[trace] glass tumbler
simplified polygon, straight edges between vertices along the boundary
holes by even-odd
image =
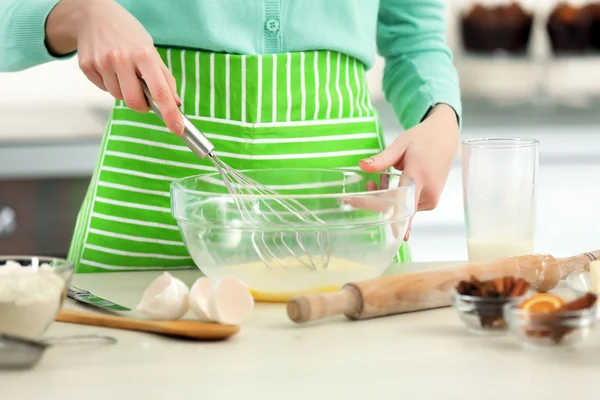
[[[531,254],[534,250],[537,198],[537,174],[539,162],[539,143],[536,139],[520,138],[488,138],[486,139],[471,139],[462,141],[462,177],[464,212],[468,255],[469,261],[489,261],[501,258]]]

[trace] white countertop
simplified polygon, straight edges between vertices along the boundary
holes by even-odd
[[[28,372],[0,372],[1,399],[134,399],[366,399],[367,395],[375,398],[467,400],[478,398],[489,400],[522,399],[597,399],[594,389],[600,367],[600,333],[596,332],[579,349],[557,352],[532,352],[521,349],[510,336],[480,337],[467,333],[452,309],[440,309],[356,322],[339,317],[313,325],[299,326],[288,321],[283,305],[258,304],[252,317],[243,325],[240,333],[228,341],[216,343],[190,342],[141,333],[59,323],[50,328],[48,335],[97,333],[112,335],[118,339],[118,344],[89,347],[67,346],[49,349],[38,366]],[[75,284],[128,306],[133,306],[145,284],[153,278],[152,273],[137,274],[109,274],[77,276]],[[429,268],[440,264],[421,263],[418,267]],[[187,280],[196,276],[187,272]]]

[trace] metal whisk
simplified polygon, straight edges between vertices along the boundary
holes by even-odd
[[[304,240],[308,234],[303,234],[298,231],[291,231],[294,243],[288,244],[286,232],[273,229],[278,226],[325,225],[324,221],[297,200],[283,197],[275,191],[231,167],[218,158],[214,151],[214,146],[206,136],[196,128],[190,120],[182,113],[184,124],[184,132],[181,138],[192,151],[202,159],[208,157],[217,170],[227,190],[233,197],[241,217],[247,224],[256,227],[257,231],[252,232],[252,238],[253,246],[263,263],[269,267],[288,267],[298,263],[312,270],[321,270],[327,268],[330,256],[329,235],[325,232],[317,231],[312,234],[316,242],[316,254],[310,252]],[[160,111],[143,79],[139,78],[148,103],[152,110],[162,119]],[[289,254],[295,262],[291,262],[281,254]],[[253,203],[244,202],[244,197],[257,201]]]

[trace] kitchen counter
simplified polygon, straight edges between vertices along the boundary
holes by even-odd
[[[600,368],[600,333],[596,332],[579,349],[556,352],[534,352],[522,350],[510,336],[486,337],[468,334],[452,309],[440,309],[357,322],[348,321],[341,317],[306,326],[293,325],[287,318],[284,305],[258,304],[252,317],[242,325],[242,331],[227,342],[207,343],[184,341],[148,334],[58,323],[50,328],[48,335],[60,335],[93,333],[110,335],[118,338],[118,344],[86,347],[66,346],[49,349],[39,365],[28,372],[0,372],[1,399],[125,399],[364,399],[368,397],[418,400],[427,399],[462,399],[483,398],[487,400],[524,399],[592,399],[597,397],[594,390]],[[125,305],[133,306],[147,283],[160,272],[76,276],[74,284]],[[189,282],[199,275],[197,271],[173,272]],[[443,263],[414,263],[408,269],[437,267]],[[66,307],[79,307],[68,301]]]

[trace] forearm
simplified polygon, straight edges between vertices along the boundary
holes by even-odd
[[[48,16],[45,26],[45,44],[51,55],[58,56],[63,56],[75,52],[77,48],[77,34],[86,16],[89,6],[86,4],[92,2],[87,0],[60,0]]]
[[[70,57],[76,49],[76,40],[73,35],[74,30],[81,25],[80,21],[83,14],[83,7],[78,6],[90,0],[25,0],[1,0],[0,5],[0,71],[6,72],[22,70],[51,61]]]
[[[430,108],[424,119],[433,118],[438,118],[444,121],[444,125],[448,127],[458,131],[459,128],[460,118],[457,112],[451,105],[443,103],[439,103]]]
[[[456,123],[461,124],[462,110],[458,77],[451,60],[436,51],[432,51],[428,53],[413,54],[408,58],[397,57],[388,59],[384,72],[383,87],[387,99],[393,107],[403,126],[408,129],[421,122],[437,109],[444,105],[453,112],[453,116]]]
[[[446,44],[444,10],[444,0],[381,0],[377,39],[379,52],[386,60],[383,81],[383,87],[387,100],[391,103],[403,126],[407,129],[421,122],[436,105],[445,104],[454,110],[456,119],[460,122],[462,109],[458,76],[453,64],[451,51]]]

